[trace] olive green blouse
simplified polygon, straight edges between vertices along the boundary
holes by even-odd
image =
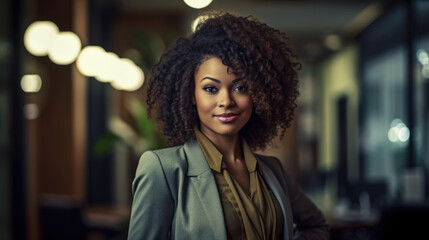
[[[227,235],[229,240],[241,239],[256,240],[280,239],[283,229],[283,216],[281,208],[276,198],[264,181],[258,169],[256,159],[245,140],[241,138],[241,144],[244,158],[250,177],[250,196],[242,189],[240,185],[229,173],[223,161],[223,156],[209,139],[197,129],[195,129],[196,138],[202,149],[208,163],[214,175],[222,205]]]

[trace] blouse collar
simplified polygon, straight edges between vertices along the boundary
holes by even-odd
[[[209,165],[211,169],[216,171],[220,173],[223,167],[225,168],[223,161],[223,155],[216,147],[201,131],[196,128],[194,128],[195,135],[198,142]],[[240,137],[241,141],[241,144],[245,162],[249,172],[254,172],[256,169],[257,161],[250,148],[244,138]]]

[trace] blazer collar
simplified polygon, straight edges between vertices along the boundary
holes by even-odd
[[[292,210],[290,204],[288,200],[289,199],[280,183],[271,168],[263,161],[262,161],[260,157],[257,157],[259,166],[263,177],[266,183],[272,191],[276,197],[281,206],[283,212],[284,218],[284,239],[292,239],[292,234],[289,230],[293,228]]]
[[[226,230],[224,226],[223,213],[218,209],[221,209],[220,199],[212,196],[218,196],[218,193],[214,177],[211,172],[211,168],[207,162],[198,141],[194,139],[184,143],[184,150],[187,157],[188,167],[187,176],[192,177],[192,181],[198,193],[200,199],[203,204],[206,213],[212,225],[217,227],[214,233],[220,239],[226,239]],[[263,177],[269,187],[273,192],[280,204],[284,215],[284,239],[292,239],[292,233],[288,231],[292,228],[292,211],[284,190],[271,169],[259,156],[255,155]]]
[[[184,150],[187,156],[188,166],[187,176],[197,176],[202,174],[207,171],[211,171],[210,167],[205,159],[205,157],[199,144],[197,140],[193,139],[194,140],[187,141],[184,145]]]
[[[184,150],[187,157],[188,167],[187,175],[190,179],[195,188],[196,191],[201,202],[211,227],[213,236],[211,239],[225,239],[227,238],[224,220],[223,212],[221,211],[222,207],[219,196],[215,179],[199,144],[195,139],[184,143]]]

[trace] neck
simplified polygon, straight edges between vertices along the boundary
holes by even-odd
[[[224,158],[225,161],[233,161],[237,159],[241,159],[242,157],[241,145],[240,138],[238,133],[233,135],[216,135],[211,132],[202,131],[202,132],[216,147],[222,154]]]

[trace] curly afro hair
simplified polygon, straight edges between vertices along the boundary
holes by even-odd
[[[248,87],[253,103],[254,110],[250,119],[240,132],[253,150],[264,150],[278,134],[282,136],[293,120],[298,92],[297,72],[301,67],[296,54],[286,34],[263,23],[251,16],[245,17],[233,15],[229,13],[211,13],[205,16],[205,20],[198,24],[194,33],[187,37],[179,38],[174,46],[165,53],[154,67],[148,84],[147,101],[149,112],[155,110],[157,119],[162,122],[164,134],[168,137],[170,145],[179,145],[194,137],[194,127],[199,125],[199,120],[196,108],[193,104],[194,86],[194,75],[200,65],[206,60],[212,57],[219,57],[223,64],[227,66],[229,71],[245,81]]]

